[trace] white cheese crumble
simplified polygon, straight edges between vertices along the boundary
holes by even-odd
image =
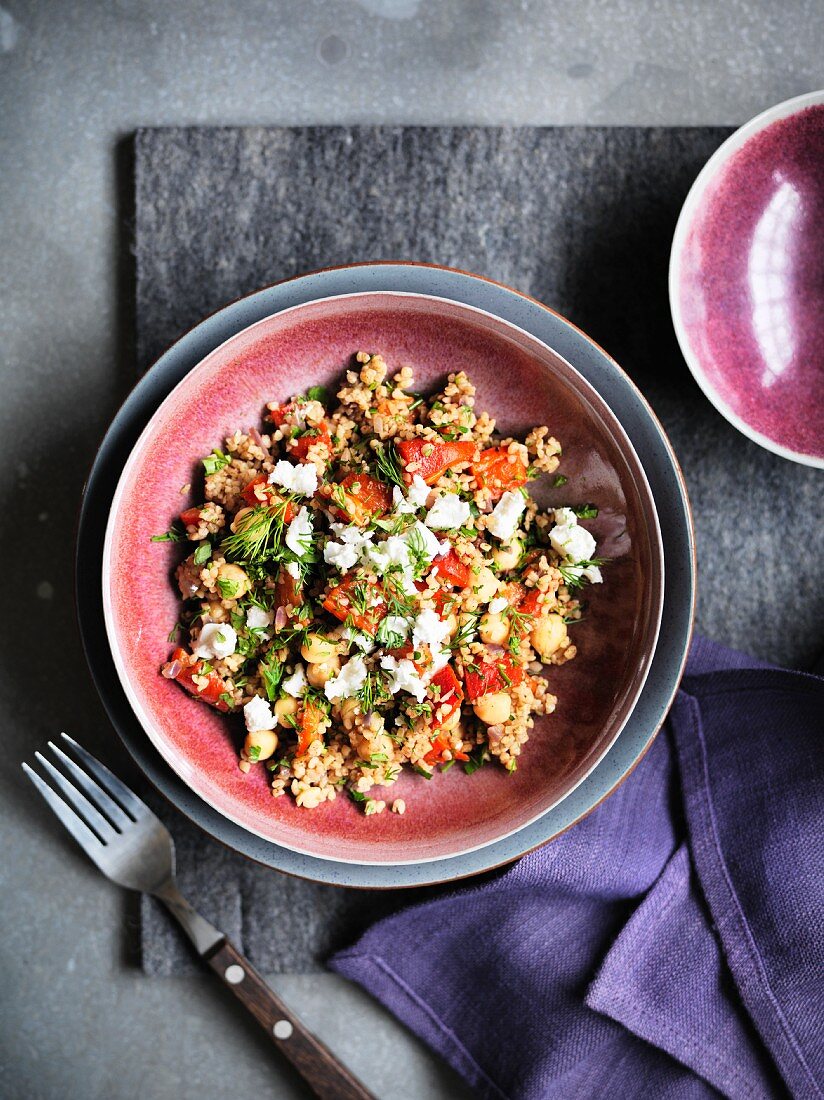
[[[277,724],[277,719],[273,714],[269,703],[260,696],[255,696],[243,707],[246,727],[248,732],[274,729]]]
[[[493,614],[500,614],[508,607],[508,602],[506,598],[501,596],[497,596],[489,603],[489,611]]]
[[[278,485],[291,493],[306,496],[311,496],[317,491],[318,483],[316,468],[310,463],[302,464],[293,464],[285,460],[279,460],[270,474],[268,479],[269,483]]]
[[[246,617],[246,626],[251,630],[265,631],[261,635],[263,639],[268,639],[270,635],[265,632],[267,627],[272,625],[274,618],[274,612],[265,610],[256,606],[253,606],[248,609]]]
[[[426,505],[428,497],[432,490],[419,474],[415,474],[407,491],[407,498],[410,504],[416,509],[420,508]]]
[[[362,656],[355,655],[350,658],[337,677],[330,678],[324,685],[324,690],[328,699],[333,702],[356,695],[365,682],[367,675],[367,669]]]
[[[297,562],[287,562],[285,567],[287,572],[293,579],[298,580],[300,577],[300,568]]]
[[[391,641],[394,647],[397,643],[398,638],[402,641],[406,639],[409,631],[409,623],[405,618],[395,615],[388,615],[384,617],[379,626],[376,635],[376,640],[383,645],[387,645]]]
[[[197,644],[193,651],[195,657],[206,659],[221,659],[229,656],[235,652],[237,641],[237,635],[234,629],[228,624],[214,623],[207,623],[201,629]]]
[[[405,658],[398,661],[391,655],[384,655],[380,660],[381,667],[389,673],[388,687],[394,695],[403,690],[414,696],[418,702],[422,702],[425,697],[427,688],[425,680],[418,673],[413,662]]]
[[[521,492],[505,491],[486,521],[486,527],[489,532],[503,541],[508,542],[512,537],[517,529],[519,520],[526,506],[526,501]]]
[[[436,557],[448,552],[450,545],[447,541],[443,543],[439,541],[430,528],[418,521],[414,525],[405,536],[408,541],[416,536],[418,544],[423,546],[423,550],[429,559],[429,564]]]
[[[308,510],[304,505],[290,523],[285,539],[286,546],[298,557],[302,558],[310,551],[313,528],[312,519]]]
[[[376,647],[374,639],[369,635],[365,633],[349,627],[344,627],[341,633],[341,637],[348,642],[355,645],[362,653],[367,654],[371,653]]]
[[[299,698],[307,688],[307,681],[303,664],[298,663],[292,675],[282,681],[282,686],[286,693],[295,698]]]
[[[417,615],[413,625],[413,645],[426,644],[432,647],[440,647],[441,643],[448,637],[450,631],[449,624],[440,618],[433,609],[425,609]]]
[[[324,559],[326,563],[331,565],[343,572],[354,567],[363,553],[364,549],[372,541],[372,532],[365,532],[356,526],[332,522],[329,526],[340,542],[328,542],[324,548]]]
[[[567,569],[572,575],[586,578],[592,583],[601,583],[603,578],[599,566],[591,566],[581,567],[579,563],[590,560],[594,557],[597,543],[591,533],[578,524],[578,518],[570,508],[560,508],[555,510],[556,525],[549,531],[550,544],[556,552],[566,559],[568,563]]]
[[[456,529],[466,523],[471,514],[469,504],[453,493],[444,493],[438,497],[426,515],[425,522],[428,527],[438,530]]]

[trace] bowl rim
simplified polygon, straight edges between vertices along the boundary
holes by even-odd
[[[238,330],[206,353],[187,371],[157,405],[132,447],[120,473],[111,502],[105,528],[101,576],[103,611],[108,646],[120,684],[143,732],[164,761],[190,790],[220,815],[256,838],[306,857],[362,867],[401,867],[456,859],[501,842],[526,829],[550,812],[582,785],[608,754],[632,715],[649,676],[660,633],[664,603],[666,573],[662,534],[655,499],[640,457],[616,413],[591,382],[559,351],[521,326],[486,309],[440,295],[383,289],[367,289],[312,298],[269,314]],[[651,552],[658,567],[650,614],[651,644],[646,647],[644,659],[633,674],[621,704],[622,712],[612,733],[583,772],[557,799],[518,825],[480,843],[436,855],[399,860],[354,859],[318,852],[267,836],[213,801],[209,794],[194,783],[187,769],[180,768],[175,754],[169,751],[131,684],[116,643],[115,617],[110,584],[115,519],[133,468],[154,431],[163,410],[193,374],[235,342],[270,323],[273,317],[283,317],[314,305],[377,297],[439,303],[486,319],[556,357],[572,375],[578,388],[597,410],[610,434],[619,439],[621,453],[644,506],[644,518]]]
[[[824,88],[802,94],[783,101],[764,110],[738,128],[717,148],[704,165],[691,186],[678,217],[671,247],[668,274],[668,293],[673,324],[681,352],[696,382],[711,404],[739,431],[756,444],[788,460],[817,468],[824,468],[824,456],[813,455],[787,447],[750,426],[729,404],[710,381],[691,345],[683,318],[678,290],[681,282],[683,250],[694,215],[715,175],[750,138],[776,121],[789,117],[809,107],[824,104]]]

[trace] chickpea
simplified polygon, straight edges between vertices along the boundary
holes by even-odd
[[[492,555],[495,562],[499,569],[506,571],[514,569],[517,565],[523,551],[523,542],[517,538],[505,546],[499,546],[494,549]]]
[[[487,725],[499,725],[504,723],[510,718],[512,709],[510,696],[503,692],[482,695],[475,703],[473,708],[477,717]]]
[[[278,744],[278,735],[272,730],[259,730],[248,733],[244,745],[244,753],[246,757],[257,761],[261,761],[270,758],[274,753]]]
[[[334,642],[318,634],[307,634],[305,642],[301,647],[301,655],[310,664],[326,662],[336,655],[336,647]]]
[[[251,587],[251,583],[248,576],[240,566],[232,563],[222,563],[217,570],[218,590],[223,599],[239,599],[248,592]]]
[[[340,705],[340,713],[341,721],[345,729],[350,730],[354,728],[356,717],[360,712],[359,701],[355,698],[345,698]]]
[[[503,645],[510,635],[510,626],[507,620],[501,615],[488,612],[481,617],[478,630],[481,641],[487,644]]]
[[[212,600],[203,604],[202,606],[206,613],[205,621],[220,623],[230,622],[230,612],[225,608],[219,600]]]
[[[291,726],[291,722],[288,719],[297,713],[298,703],[296,699],[290,696],[286,695],[276,701],[273,708],[274,714],[281,726]]]
[[[369,739],[362,734],[358,734],[353,737],[353,744],[360,758],[368,762],[372,754],[386,755],[390,760],[393,750],[393,745],[387,734],[381,732]]]
[[[450,639],[454,637],[458,630],[458,618],[454,613],[450,612],[444,620],[444,621],[448,628],[448,636]]]
[[[482,604],[489,603],[494,597],[498,591],[500,586],[499,582],[495,575],[490,568],[486,566],[482,566],[477,575],[472,577],[470,584],[473,594],[477,599],[478,603]]]
[[[532,645],[541,657],[546,660],[560,648],[564,647],[568,639],[567,628],[561,616],[555,613],[549,613],[538,618],[533,625],[530,636]]]
[[[326,682],[340,671],[340,660],[337,655],[327,660],[308,664],[306,671],[307,680],[312,687],[318,688],[322,688]]]
[[[234,517],[230,525],[231,530],[236,533],[242,526],[246,516],[250,514],[253,510],[251,507],[244,507],[239,510]]]

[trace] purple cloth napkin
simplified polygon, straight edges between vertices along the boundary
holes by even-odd
[[[824,911],[822,903],[824,679],[770,667],[699,638],[693,644],[682,687],[665,728],[633,773],[599,808],[565,834],[480,885],[463,887],[376,923],[353,947],[333,957],[330,967],[365,987],[446,1059],[483,1097],[514,1100],[620,1097],[821,1097],[824,1080]]]

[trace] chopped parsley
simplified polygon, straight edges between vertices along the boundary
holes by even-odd
[[[209,476],[214,474],[229,465],[232,461],[230,456],[222,453],[219,449],[215,449],[211,454],[202,460],[206,475]]]
[[[181,528],[179,524],[173,524],[165,533],[158,535],[151,536],[151,542],[178,542],[185,539],[185,533]]]
[[[554,479],[552,484],[556,487],[560,487],[568,483],[568,478],[562,474],[558,474]]]
[[[328,399],[328,388],[322,385],[317,385],[309,388],[306,394],[308,400],[318,401],[322,404],[325,404]]]
[[[571,507],[577,517],[588,519],[595,518],[599,515],[599,510],[594,504],[589,503]]]
[[[193,560],[196,565],[202,565],[212,557],[212,547],[210,543],[205,542],[198,546],[193,555]]]

